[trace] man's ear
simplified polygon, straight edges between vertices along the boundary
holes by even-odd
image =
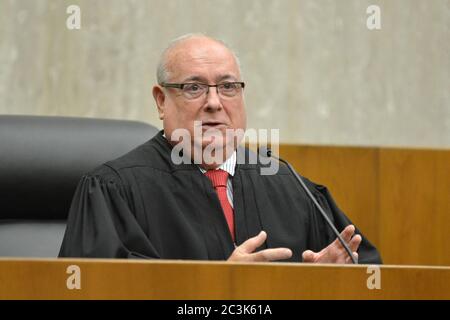
[[[161,86],[155,85],[152,90],[153,96],[155,100],[157,107],[159,115],[159,119],[162,120],[164,119],[164,112],[165,104],[164,106],[165,100],[165,94]]]

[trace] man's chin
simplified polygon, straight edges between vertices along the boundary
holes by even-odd
[[[207,139],[209,138],[202,139],[201,143],[202,149],[208,148],[215,149],[221,149],[225,148],[226,144],[226,143],[225,139],[217,137],[212,138],[214,139]]]
[[[194,143],[196,151],[201,153],[203,161],[209,164],[215,163],[220,164],[224,162],[228,158],[229,158],[234,151],[234,142],[227,146],[227,141],[224,139],[215,137],[213,140],[209,139],[203,139],[195,143]]]

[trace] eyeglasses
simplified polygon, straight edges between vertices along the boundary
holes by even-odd
[[[245,82],[226,82],[212,85],[201,83],[183,83],[179,84],[175,83],[161,83],[161,86],[167,88],[176,88],[182,90],[183,96],[187,99],[195,99],[208,94],[210,87],[216,87],[216,91],[218,95],[222,98],[232,98],[240,94],[245,86]]]

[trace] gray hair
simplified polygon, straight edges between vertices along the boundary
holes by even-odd
[[[234,51],[230,46],[220,39],[212,38],[201,33],[189,33],[176,38],[169,42],[169,44],[164,50],[159,58],[159,62],[157,68],[157,73],[156,75],[158,84],[161,84],[165,82],[168,82],[170,77],[170,73],[167,69],[167,55],[170,50],[182,42],[192,38],[203,37],[211,39],[221,44],[229,50],[232,54],[236,62],[239,71],[242,77],[240,62],[238,57]]]

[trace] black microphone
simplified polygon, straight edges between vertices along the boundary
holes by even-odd
[[[350,249],[347,243],[345,242],[336,228],[325,212],[314,197],[310,191],[307,187],[303,180],[296,172],[290,164],[286,161],[278,157],[274,156],[269,148],[265,147],[258,147],[258,154],[266,157],[273,158],[285,164],[306,192],[323,217],[337,237],[348,254],[352,260],[353,264],[358,264],[357,260]]]

